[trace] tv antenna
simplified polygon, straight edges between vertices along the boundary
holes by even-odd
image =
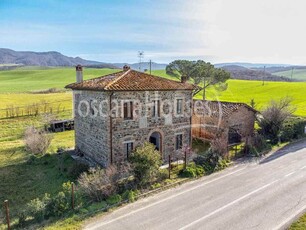
[[[141,72],[141,66],[142,60],[144,57],[144,51],[138,51],[139,65],[139,69]]]

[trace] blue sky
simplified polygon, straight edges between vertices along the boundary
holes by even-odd
[[[137,51],[143,50],[145,54],[144,60],[152,60],[158,62],[168,62],[175,59],[203,59],[214,63],[235,61],[306,64],[306,34],[302,25],[306,21],[304,0],[291,1],[287,0],[247,0],[129,0],[118,1],[96,0],[0,0],[0,47],[10,48],[16,50],[48,51],[54,50],[70,56],[79,56],[83,58],[108,62],[137,62]]]

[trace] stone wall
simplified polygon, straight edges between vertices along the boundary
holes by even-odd
[[[75,131],[76,150],[87,157],[104,166],[108,166],[111,161],[111,139],[112,141],[112,155],[114,163],[126,160],[127,157],[124,152],[124,142],[133,142],[134,148],[149,140],[152,133],[157,132],[161,135],[161,152],[163,159],[167,159],[170,153],[174,160],[178,157],[181,151],[175,151],[176,134],[183,134],[183,145],[189,146],[191,141],[190,135],[191,131],[190,120],[190,105],[192,102],[192,91],[158,91],[160,92],[151,91],[114,92],[113,95],[109,92],[83,91],[78,91],[74,90],[74,97]],[[132,120],[123,119],[123,102],[133,101],[133,107],[134,115]],[[160,117],[152,117],[153,100],[160,100],[161,106]],[[176,116],[176,99],[183,99],[183,115]],[[108,115],[110,99],[112,103],[112,118]],[[110,135],[111,122],[112,124],[112,139]],[[86,101],[94,106],[87,105]]]
[[[123,143],[127,141],[131,141],[134,143],[134,147],[140,145],[146,141],[149,141],[150,135],[155,132],[158,132],[161,136],[161,153],[164,160],[168,159],[169,153],[175,160],[181,151],[176,152],[175,150],[176,134],[183,134],[183,145],[190,146],[190,133],[191,129],[190,124],[190,102],[192,98],[192,91],[147,91],[145,92],[115,92],[112,98],[120,104],[131,99],[137,102],[133,120],[125,120],[123,116],[114,118],[113,121],[113,152],[115,161],[121,161],[127,158],[124,153]],[[160,100],[161,105],[160,117],[153,117],[152,110],[153,112],[153,100]],[[176,116],[176,99],[182,99],[184,107],[183,110],[184,114],[181,116]],[[119,106],[119,114],[122,114],[121,108],[124,106]]]
[[[73,91],[74,103],[74,109],[75,131],[75,147],[77,152],[83,155],[91,160],[104,166],[108,165],[110,161],[110,142],[109,129],[110,129],[108,116],[99,116],[96,114],[92,114],[89,108],[89,112],[87,116],[88,109],[84,102],[88,102],[96,100],[99,101],[108,101],[109,97],[109,93],[104,92],[86,91]]]
[[[241,136],[241,140],[244,142],[248,141],[248,143],[252,143],[252,138],[254,131],[255,116],[255,112],[251,110],[246,106],[240,105],[238,109],[226,116],[222,116],[222,113],[213,113],[208,116],[205,115],[201,116],[199,114],[193,115],[192,120],[192,137],[197,138],[204,139],[210,141],[218,139],[222,140],[227,143],[229,136],[229,129],[232,128],[238,132]],[[226,149],[223,150],[226,151]]]

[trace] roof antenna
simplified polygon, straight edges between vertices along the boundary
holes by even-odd
[[[139,65],[139,71],[141,71],[141,66],[142,60],[144,56],[144,51],[138,51]]]

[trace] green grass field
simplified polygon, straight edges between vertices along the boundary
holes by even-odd
[[[25,92],[38,90],[42,90],[52,88],[64,88],[65,85],[75,82],[75,68],[51,68],[23,67],[18,69],[4,71],[0,71],[0,93],[15,92]],[[114,69],[104,69],[84,68],[84,79],[88,79],[119,71]]]
[[[75,72],[74,68],[26,68],[22,67],[14,70],[4,71],[0,71],[0,200],[9,199],[11,202],[11,206],[13,214],[30,200],[36,197],[40,197],[46,192],[55,194],[60,188],[61,184],[69,179],[68,170],[72,163],[71,159],[65,159],[63,164],[66,169],[65,171],[59,170],[60,160],[55,152],[60,147],[70,148],[74,146],[74,131],[57,133],[48,150],[49,156],[44,156],[38,157],[35,165],[27,163],[31,155],[26,152],[22,136],[26,127],[30,125],[40,126],[42,119],[41,115],[28,117],[26,116],[15,118],[5,118],[5,109],[12,105],[16,107],[25,106],[43,101],[47,102],[54,107],[53,112],[60,105],[60,111],[56,115],[58,119],[66,118],[70,118],[72,114],[72,94],[70,90],[62,92],[45,94],[30,92],[56,88],[63,89],[64,86],[75,81]],[[254,99],[259,109],[264,107],[271,99],[278,99],[285,96],[289,96],[293,98],[293,102],[297,109],[295,114],[301,116],[306,116],[306,101],[304,98],[306,90],[306,82],[295,82],[291,83],[281,82],[266,82],[264,86],[259,81],[228,80],[228,90],[220,93],[213,88],[208,89],[207,94],[207,99],[249,103],[251,99]],[[88,79],[118,71],[111,69],[84,69],[84,79]],[[164,70],[157,70],[152,73],[170,79],[178,80],[166,74]],[[201,92],[195,97],[201,99]]]
[[[293,73],[293,75],[291,70],[279,72],[273,73],[275,75],[282,76],[286,77],[291,78],[291,74],[292,74],[292,78],[298,80],[302,81],[306,81],[306,69],[295,69],[294,68]]]
[[[293,104],[296,108],[295,115],[300,116],[306,116],[306,82],[265,82],[264,87],[261,81],[235,80],[228,80],[228,86],[227,90],[221,92],[217,91],[212,87],[207,90],[207,99],[214,100],[226,101],[235,102],[243,102],[249,104],[252,98],[254,99],[257,105],[257,109],[259,110],[263,108],[268,104],[270,100],[277,100],[283,97],[289,96],[293,99]],[[152,73],[170,79],[176,79],[166,74],[164,70],[157,70]],[[202,91],[196,95],[197,100],[202,98]]]

